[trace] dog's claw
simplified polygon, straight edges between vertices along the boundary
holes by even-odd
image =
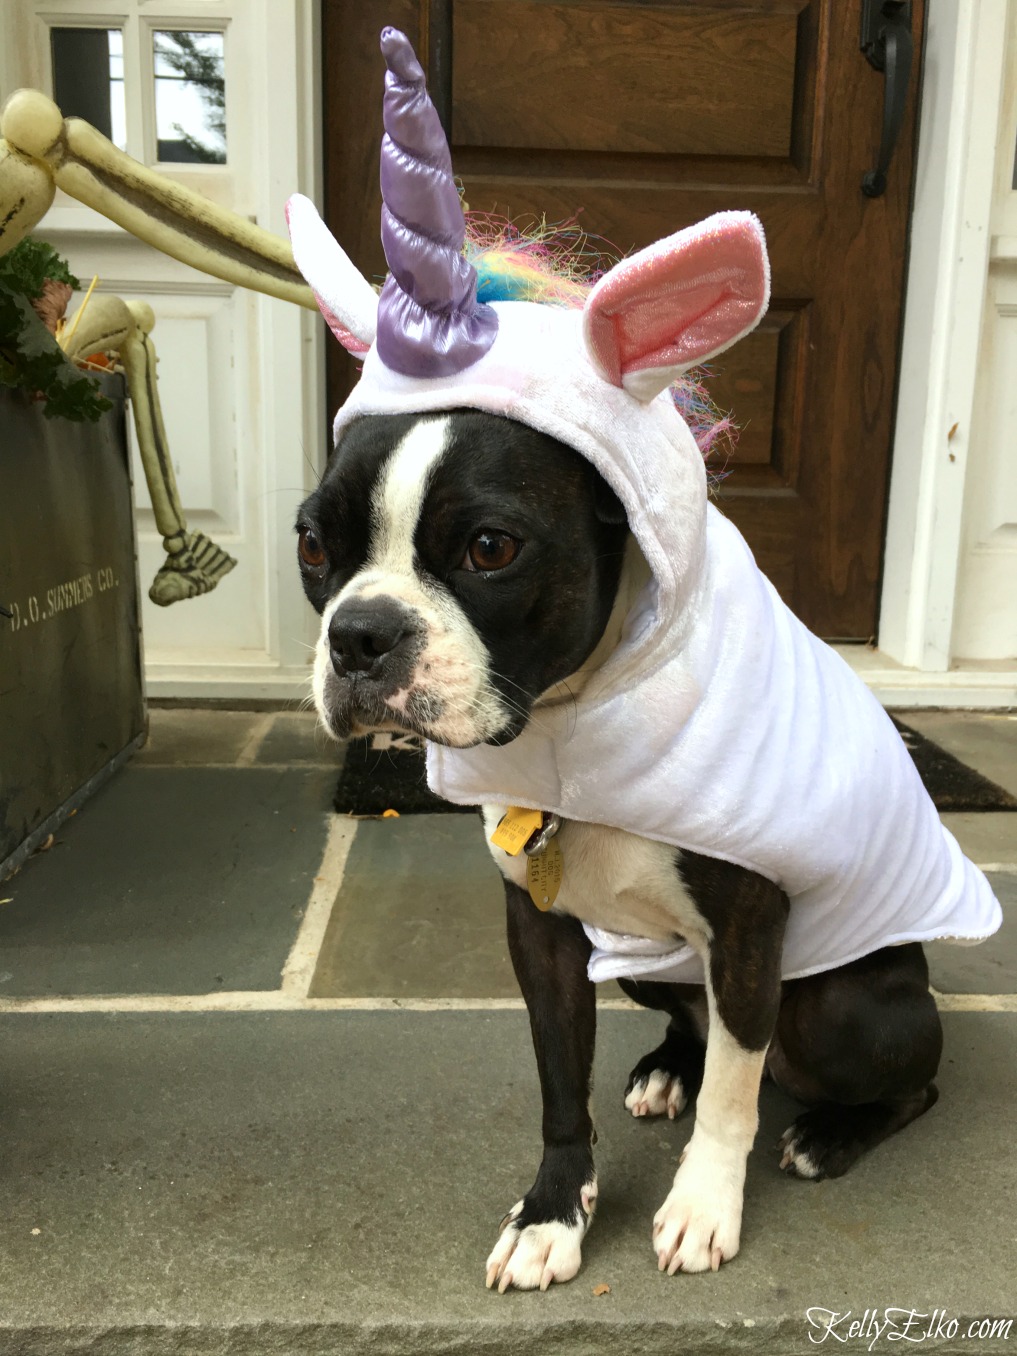
[[[711,1269],[715,1272],[719,1271],[720,1266],[723,1260],[723,1252],[719,1247],[715,1247],[712,1252],[711,1261]]]

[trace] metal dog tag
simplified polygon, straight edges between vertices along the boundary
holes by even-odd
[[[536,907],[542,911],[548,911],[553,905],[557,896],[563,876],[563,856],[556,838],[551,838],[543,852],[529,857],[527,861],[527,883],[530,896]]]

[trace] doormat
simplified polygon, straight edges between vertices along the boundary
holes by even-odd
[[[377,817],[392,809],[400,814],[445,813],[478,813],[475,807],[455,805],[435,795],[426,785],[424,743],[414,735],[381,732],[364,738],[357,738],[347,741],[344,764],[334,796],[334,807],[337,813],[366,817]]]
[[[1017,811],[1017,798],[903,722],[891,717],[902,738],[937,809],[942,812]]]
[[[368,817],[382,816],[387,809],[403,814],[434,813],[476,813],[474,807],[455,805],[436,796],[426,785],[423,743],[414,735],[378,734],[348,741],[344,766],[333,799],[337,813]],[[893,719],[938,810],[956,812],[1017,811],[1017,798],[903,722]]]

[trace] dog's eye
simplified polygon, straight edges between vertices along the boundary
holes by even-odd
[[[326,561],[326,553],[312,529],[303,526],[299,531],[298,554],[302,563],[310,569],[315,570],[321,569]]]
[[[484,572],[496,571],[504,568],[513,562],[519,553],[521,543],[507,533],[490,530],[484,530],[477,534],[470,542],[461,567],[470,571]]]

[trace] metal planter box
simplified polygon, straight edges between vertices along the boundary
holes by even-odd
[[[142,671],[132,493],[122,378],[103,377],[103,392],[115,403],[95,425],[45,419],[40,406],[9,390],[0,390],[0,602],[13,616],[0,616],[0,881],[15,868],[144,741],[147,722]]]

